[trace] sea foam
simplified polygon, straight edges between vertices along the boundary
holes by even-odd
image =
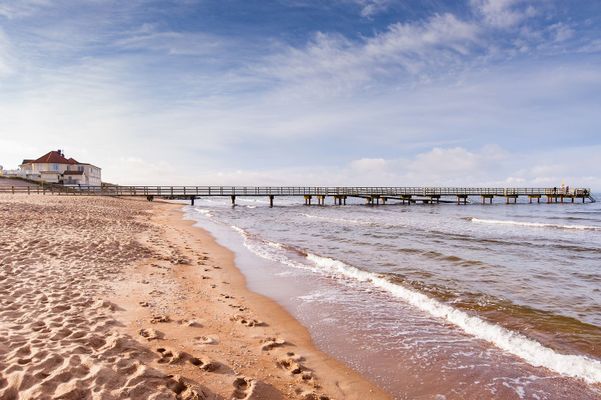
[[[545,223],[531,222],[508,220],[494,220],[488,219],[470,218],[470,221],[475,223],[490,224],[512,225],[519,226],[531,227],[536,228],[551,228],[555,229],[578,230],[586,230],[601,231],[601,226],[579,225],[566,225]]]

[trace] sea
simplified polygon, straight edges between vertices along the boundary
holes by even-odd
[[[271,209],[267,198],[237,198],[235,208],[228,197],[198,199],[195,206],[185,206],[186,217],[211,233],[219,243],[232,250],[250,289],[276,300],[308,329],[316,346],[356,370],[397,399],[601,399],[601,203],[536,204],[498,202],[482,205],[477,197],[468,204],[399,204],[391,200],[385,205],[367,205],[363,199],[349,199],[346,205],[338,206],[329,198],[324,206],[305,206],[302,198],[275,197],[275,206]]]

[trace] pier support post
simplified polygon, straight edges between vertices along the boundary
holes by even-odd
[[[232,206],[235,206],[236,204],[236,197],[235,195],[231,195],[231,200]]]
[[[305,204],[306,205],[311,205],[312,196],[310,195],[306,195],[304,196]]]
[[[270,204],[270,208],[272,208],[274,203],[274,195],[270,195],[269,198]]]
[[[346,205],[347,196],[343,196],[343,204]]]
[[[190,197],[191,205],[192,206],[194,206],[195,202],[195,197],[193,196]]]

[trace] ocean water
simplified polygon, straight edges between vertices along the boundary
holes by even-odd
[[[219,242],[233,250],[252,290],[268,295],[283,305],[310,330],[316,345],[359,371],[398,398],[528,398],[545,399],[574,398],[601,398],[601,203],[587,204],[399,205],[366,206],[361,200],[350,200],[347,205],[303,206],[302,199],[276,198],[276,206],[270,209],[266,198],[238,198],[236,208],[225,198],[198,199],[195,207],[186,207],[188,217],[213,233]]]

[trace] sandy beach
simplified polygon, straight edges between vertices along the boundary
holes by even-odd
[[[183,220],[179,205],[126,199],[82,198],[5,195],[0,198],[0,397],[4,399],[289,399],[377,399],[388,397],[360,375],[315,348],[307,331],[275,302],[247,290],[244,278],[236,268],[233,254],[217,244],[208,233]]]

